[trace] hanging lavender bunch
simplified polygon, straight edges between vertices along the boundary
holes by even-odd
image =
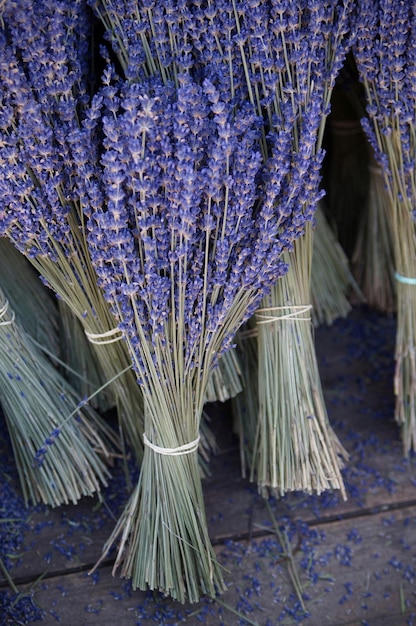
[[[90,185],[91,208],[89,246],[99,281],[126,340],[145,401],[145,451],[140,480],[105,549],[121,536],[114,571],[122,564],[121,574],[132,579],[133,587],[157,589],[182,601],[197,601],[202,592],[213,596],[224,589],[223,579],[208,538],[196,454],[200,421],[208,378],[221,353],[229,348],[239,326],[254,313],[260,299],[288,268],[280,259],[304,218],[297,185],[287,186],[284,180],[286,171],[271,166],[281,158],[278,142],[266,167],[258,151],[259,125],[250,105],[235,108],[223,101],[209,80],[199,85],[186,76],[178,76],[178,88],[155,79],[140,83],[123,82],[118,90],[110,84],[108,73],[107,84],[99,98],[103,99],[102,133],[104,137],[100,171]]]
[[[367,117],[361,121],[374,151],[375,157],[383,172],[384,180],[390,199],[391,219],[393,234],[397,287],[397,323],[394,388],[396,398],[395,419],[401,427],[405,455],[416,448],[416,247],[415,243],[416,169],[415,160],[416,144],[416,5],[414,1],[408,2],[401,0],[379,0],[375,2],[361,0],[358,4],[358,34],[354,55],[367,100]]]
[[[113,403],[117,406],[123,431],[140,459],[142,452],[140,425],[142,406],[141,397],[120,332],[115,328],[111,313],[96,282],[85,238],[83,180],[88,174],[88,161],[94,158],[89,146],[74,145],[88,104],[88,61],[90,29],[88,8],[82,0],[36,1],[10,1],[1,4],[0,55],[0,161],[4,174],[0,181],[0,235],[8,237],[20,252],[27,256],[42,276],[44,281],[70,308],[80,321],[87,336],[92,343],[104,377],[103,385],[111,384]]]

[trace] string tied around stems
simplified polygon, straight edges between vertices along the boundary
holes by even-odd
[[[195,452],[198,449],[200,438],[199,434],[196,439],[188,443],[182,445],[175,448],[161,447],[154,444],[147,438],[146,434],[143,434],[143,438],[144,444],[155,452],[162,455],[169,456],[179,456]]]
[[[257,325],[278,322],[282,320],[288,320],[311,321],[311,316],[308,314],[312,307],[310,303],[305,305],[290,305],[271,307],[258,309],[255,314]]]
[[[110,330],[102,333],[92,333],[86,330],[84,332],[90,342],[97,345],[105,345],[117,342],[122,338],[122,333],[119,328],[114,328]]]
[[[410,277],[404,276],[399,273],[396,270],[395,275],[395,279],[399,282],[403,284],[412,285],[416,285],[416,278],[414,277]]]
[[[3,320],[3,318],[6,314],[8,310],[9,306],[9,301],[5,299],[5,303],[3,305],[0,309],[0,325],[3,326],[9,325],[13,324],[13,323],[15,319],[15,313],[16,312],[12,311],[11,318],[7,320]]]

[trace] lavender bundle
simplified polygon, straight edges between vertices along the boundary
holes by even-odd
[[[311,265],[311,317],[314,327],[324,323],[330,324],[338,317],[347,315],[352,306],[347,298],[348,290],[353,290],[359,300],[363,298],[352,276],[345,253],[338,242],[332,229],[326,220],[321,203],[318,203],[315,214],[315,228],[313,232],[313,245]],[[241,366],[243,386],[242,392],[232,400],[232,406],[235,428],[240,440],[240,451],[242,472],[243,478],[250,474],[254,480],[255,464],[253,458],[253,450],[256,445],[256,418],[259,413],[258,329],[254,318],[246,324],[245,328],[237,333],[237,352]],[[287,405],[290,401],[284,396],[281,403]],[[336,445],[341,452],[340,444],[336,441]],[[268,490],[264,488],[264,494],[267,495]],[[272,383],[267,380],[266,387]],[[269,359],[274,360],[274,354]],[[326,455],[321,453],[324,460]],[[288,271],[295,271],[292,267]],[[263,394],[268,392],[263,389]]]
[[[106,485],[109,472],[106,466],[116,448],[116,439],[107,424],[86,404],[81,403],[73,390],[18,324],[6,298],[0,289],[0,400],[6,419],[25,502],[41,502],[53,506],[71,502],[76,503],[83,495],[92,495],[100,491],[101,485]]]
[[[242,391],[241,368],[238,355],[233,347],[222,355],[217,366],[212,371],[207,384],[205,402],[214,402],[218,401],[223,402],[235,397]]]
[[[51,292],[43,286],[37,274],[26,258],[20,253],[16,249],[7,238],[0,237],[0,281],[3,291],[23,328],[30,336],[54,356],[58,356],[60,351],[59,340],[59,324],[57,307]]]
[[[114,398],[106,382],[106,378],[94,347],[85,333],[84,325],[63,300],[58,300],[60,343],[59,363],[65,377],[81,398],[91,397],[90,403],[94,408],[102,413],[109,411],[113,408]],[[96,393],[99,388],[100,392]]]
[[[75,145],[88,102],[88,62],[90,29],[87,8],[82,1],[60,0],[56,2],[40,1],[6,2],[1,4],[0,55],[0,89],[1,107],[0,130],[0,161],[4,174],[0,182],[0,234],[7,237],[27,257],[42,276],[44,281],[70,308],[82,324],[86,335],[92,344],[102,369],[106,384],[110,384],[123,432],[140,459],[142,452],[141,432],[142,400],[126,348],[96,280],[85,239],[85,225],[83,184],[88,178],[89,146]]]
[[[416,176],[415,160],[416,144],[416,8],[415,2],[404,2],[400,0],[380,0],[376,2],[361,0],[359,4],[358,37],[354,52],[359,74],[365,90],[368,118],[363,118],[362,123],[374,151],[375,158],[382,170],[390,200],[397,287],[397,323],[394,388],[396,398],[395,419],[400,424],[405,455],[416,448],[416,240],[415,220]]]
[[[383,312],[392,313],[396,305],[396,282],[394,276],[394,261],[391,220],[391,212],[388,206],[389,198],[384,185],[382,171],[375,160],[371,146],[364,132],[360,121],[365,115],[365,97],[353,56],[350,54],[338,77],[335,103],[332,108],[331,120],[329,127],[331,140],[330,149],[331,158],[328,165],[326,179],[328,183],[328,204],[335,217],[339,239],[351,260],[352,271],[368,305]]]
[[[369,172],[369,184],[368,195],[360,221],[357,238],[351,260],[353,272],[369,306],[385,313],[395,313],[397,303],[393,239],[393,228],[391,222],[393,212],[390,206],[391,198],[386,189],[382,170],[372,158],[368,166]]]
[[[134,2],[106,0],[90,0],[89,3],[104,25],[107,39],[109,40],[126,79],[134,81],[145,80],[150,76],[159,76],[164,82],[168,81],[177,82],[177,76],[182,72],[196,73],[200,80],[201,73],[210,74],[206,67],[210,62],[202,59],[200,53],[202,32],[198,25],[205,29],[208,20],[199,9],[198,3],[188,2],[146,3],[139,0]],[[212,372],[206,391],[206,402],[225,401],[236,395],[242,391],[240,367],[235,351],[231,350],[224,354]]]
[[[280,493],[293,489],[321,491],[330,488],[344,489],[340,471],[345,454],[330,426],[323,399],[310,322],[310,279],[312,248],[311,224],[302,224],[298,225],[303,236],[297,240],[293,253],[286,252],[284,257],[290,268],[286,276],[273,287],[272,292],[262,303],[258,313],[259,349],[259,415],[253,457],[252,477],[256,476],[261,493],[267,493],[269,488]],[[279,141],[279,129],[283,119],[290,120],[291,132],[289,143],[279,145],[283,161],[296,160],[291,185],[300,177],[304,180],[303,194],[299,199],[312,217],[321,195],[319,189],[323,131],[335,79],[351,43],[351,23],[352,2],[302,2],[296,3],[271,1],[266,3],[235,3],[235,18],[239,34],[237,38],[249,98],[257,110],[265,119],[270,130],[263,143],[263,153],[266,160],[269,142]]]
[[[350,44],[350,14],[353,6],[352,2],[302,2],[295,6],[289,2],[235,2],[226,0],[206,7],[197,2],[170,2],[162,5],[139,2],[114,2],[110,0],[91,2],[102,21],[127,80],[142,80],[153,74],[176,82],[179,72],[190,73],[199,82],[204,75],[232,102],[249,101],[263,122],[261,149],[264,163],[268,163],[271,152],[280,153],[280,158],[273,163],[287,186],[292,186],[291,200],[305,206],[305,214],[312,218],[319,196],[319,171],[323,157],[320,147],[333,84]],[[285,421],[297,423],[317,413],[315,437],[341,452],[339,444],[332,432],[324,408],[312,338],[302,339],[308,359],[303,384],[314,389],[314,393],[302,395],[320,399],[316,410],[310,403],[294,415],[274,416],[280,424]],[[335,466],[321,470],[328,476],[321,482],[341,489],[342,483],[339,468],[342,463],[335,452],[330,454]],[[278,306],[302,307],[309,306],[309,265],[302,274],[303,286],[300,303],[294,300],[294,294]],[[293,225],[293,237],[304,233],[304,219]],[[294,334],[311,333],[311,329],[302,322]],[[259,440],[258,456],[262,454],[262,441],[271,438],[265,433]],[[270,181],[279,193],[273,170],[269,172]],[[296,464],[303,464],[298,454],[290,454]],[[273,389],[278,389],[279,377],[276,373]],[[312,478],[302,484],[309,489]],[[307,253],[299,255],[301,259],[311,258]],[[295,361],[292,369],[296,372],[300,368]],[[298,295],[301,289],[296,284],[293,289]],[[287,254],[285,260],[290,264],[292,258]],[[299,468],[295,467],[292,473],[299,475]],[[287,356],[282,356],[281,363],[287,362]],[[303,406],[300,397],[297,406]]]
[[[352,308],[350,298],[353,293],[357,302],[363,302],[364,298],[352,274],[348,258],[326,218],[324,210],[320,202],[316,208],[315,217],[315,227],[313,235],[313,248],[312,253],[310,290],[312,307],[311,312],[312,321],[315,327],[324,323],[329,325],[340,317],[346,317]]]
[[[102,118],[103,152],[97,174],[100,184],[91,184],[90,247],[95,269],[129,349],[145,402],[145,450],[140,480],[105,549],[120,539],[114,571],[122,564],[121,574],[132,579],[133,587],[157,589],[182,601],[197,601],[202,592],[213,596],[225,588],[207,533],[196,452],[199,440],[199,427],[208,379],[221,353],[228,349],[237,330],[253,313],[263,295],[287,269],[279,257],[296,234],[298,224],[307,218],[298,199],[304,182],[300,178],[290,186],[283,184],[288,167],[279,169],[280,155],[277,141],[268,163],[263,165],[258,149],[259,123],[250,105],[232,106],[207,79],[200,86],[187,75],[177,75],[178,87],[154,79],[137,83],[122,82],[118,90],[109,84],[101,94],[105,108]]]

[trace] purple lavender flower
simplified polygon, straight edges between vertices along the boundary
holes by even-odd
[[[388,159],[388,149],[382,137],[389,138],[394,132],[400,145],[400,173],[403,183],[403,189],[409,199],[414,194],[415,172],[414,139],[412,143],[416,121],[415,95],[416,91],[415,54],[415,32],[416,10],[414,3],[404,2],[400,0],[380,0],[376,3],[360,0],[357,20],[358,32],[354,53],[360,77],[365,86],[368,118],[361,122],[373,148],[376,158],[392,184],[392,165]]]
[[[0,124],[0,162],[5,173],[0,182],[0,235],[8,237],[21,252],[27,255],[41,272],[49,273],[50,262],[57,263],[60,258],[67,257],[69,271],[61,269],[63,280],[58,284],[50,284],[46,276],[43,281],[68,300],[68,293],[77,292],[77,298],[86,311],[94,311],[86,285],[90,270],[82,233],[84,218],[80,208],[84,202],[85,186],[82,182],[91,177],[94,163],[96,143],[83,144],[79,142],[81,125],[95,126],[96,107],[91,106],[86,113],[88,82],[88,57],[86,48],[90,35],[90,21],[85,3],[79,0],[20,2],[9,0],[2,5],[2,26],[0,30],[0,98],[3,115]]]
[[[190,334],[185,342],[194,358],[198,334],[205,325],[211,336],[225,319],[231,302],[241,288],[264,293],[287,269],[278,259],[303,232],[306,220],[313,219],[314,208],[321,195],[319,170],[324,154],[315,147],[330,102],[328,97],[351,40],[351,3],[304,2],[299,7],[283,1],[233,3],[228,0],[204,7],[198,2],[170,2],[161,6],[153,2],[97,1],[91,4],[106,26],[107,34],[122,65],[126,81],[118,90],[108,82],[101,95],[104,106],[102,171],[98,178],[104,182],[104,199],[91,176],[90,193],[90,247],[99,279],[124,330],[133,342],[134,324],[138,309],[145,341],[165,343],[166,310],[186,324]],[[144,79],[148,74],[160,78],[152,83]],[[206,293],[208,287],[216,295],[211,300]],[[249,301],[246,310],[252,313],[253,301]],[[168,79],[174,78],[176,93]],[[237,105],[240,115],[231,112]],[[230,339],[224,334],[224,346]]]
[[[48,448],[54,444],[57,438],[61,432],[61,428],[55,428],[45,440],[43,445],[37,450],[35,457],[35,461],[37,466],[41,466],[43,462],[48,451]]]
[[[287,269],[278,258],[283,250],[301,230],[302,199],[298,197],[298,185],[304,185],[304,180],[295,182],[295,187],[282,192],[287,166],[280,171],[269,164],[273,177],[262,164],[258,149],[259,127],[251,106],[242,106],[237,116],[230,105],[223,101],[209,80],[200,87],[187,76],[179,76],[179,90],[155,80],[144,83],[123,83],[118,91],[103,89],[102,101],[112,107],[111,115],[103,111],[102,128],[104,136],[100,178],[105,202],[94,204],[89,221],[89,245],[99,280],[124,331],[132,342],[137,342],[137,334],[153,346],[168,345],[170,320],[182,320],[187,367],[197,366],[198,343],[205,326],[206,344],[224,326],[235,299],[244,289],[250,294],[248,313],[241,311],[241,324],[270,285]],[[224,331],[216,353],[229,343],[231,331]],[[142,378],[147,367],[136,354]],[[279,239],[283,232],[288,243],[283,245]],[[96,183],[91,183],[91,193],[96,195]],[[114,101],[120,107],[115,113]],[[135,328],[140,321],[140,332]]]
[[[89,24],[83,2],[61,0],[57,2],[5,2],[2,8],[3,27],[0,32],[0,95],[3,111],[0,133],[0,160],[6,174],[1,180],[0,196],[1,234],[9,236],[19,248],[30,256],[45,255],[56,261],[57,249],[50,241],[55,238],[68,252],[72,248],[67,217],[71,211],[72,192],[71,177],[75,173],[67,139],[79,126],[78,117],[86,102],[86,77],[82,74],[86,69],[84,60]]]

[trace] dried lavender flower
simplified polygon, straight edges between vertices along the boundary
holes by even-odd
[[[195,452],[208,377],[222,352],[230,347],[238,327],[254,313],[260,299],[288,269],[280,255],[303,229],[303,180],[299,176],[290,187],[284,182],[288,167],[275,168],[284,136],[274,144],[270,163],[264,164],[259,150],[260,124],[249,102],[236,108],[207,80],[198,85],[189,75],[178,75],[178,88],[156,77],[136,83],[121,81],[117,87],[107,84],[99,95],[104,110],[95,132],[101,127],[103,148],[97,180],[90,179],[92,206],[88,209],[89,247],[98,278],[128,345],[135,370],[145,401],[145,428],[147,444],[139,482],[105,549],[122,534],[115,569],[122,563],[122,576],[132,577],[133,587],[159,589],[178,599],[196,601],[202,592],[212,596],[225,587],[208,538]],[[101,184],[101,201],[96,202],[98,180]],[[181,447],[191,445],[189,454],[180,454]],[[177,555],[166,564],[167,552]],[[163,503],[156,511],[155,500]]]
[[[129,358],[102,293],[98,287],[85,240],[85,219],[82,208],[84,203],[84,181],[93,166],[94,146],[77,142],[81,125],[94,124],[95,107],[89,107],[87,112],[89,79],[86,48],[90,35],[89,12],[85,2],[78,0],[19,2],[8,0],[1,5],[0,52],[0,100],[3,113],[0,122],[0,163],[5,174],[0,180],[0,235],[8,237],[20,252],[28,257],[47,285],[66,303],[79,319],[88,337],[97,337],[104,343],[93,346],[103,373],[103,383],[111,386],[113,406],[117,405],[123,429],[138,459],[142,456],[141,431],[141,396],[133,374],[129,369]],[[117,338],[113,335],[109,344],[106,336],[108,332],[118,333]]]
[[[416,380],[415,356],[416,348],[416,293],[415,289],[416,259],[414,241],[415,229],[416,167],[415,155],[416,149],[416,79],[415,64],[416,8],[415,3],[401,0],[379,0],[373,3],[366,0],[360,0],[357,13],[358,33],[354,54],[367,101],[367,117],[362,120],[362,125],[373,148],[375,157],[383,173],[384,181],[390,198],[391,222],[393,226],[394,251],[397,286],[397,305],[396,368],[394,380],[394,389],[396,397],[395,418],[400,426],[405,454],[416,448],[416,414],[415,410]]]

